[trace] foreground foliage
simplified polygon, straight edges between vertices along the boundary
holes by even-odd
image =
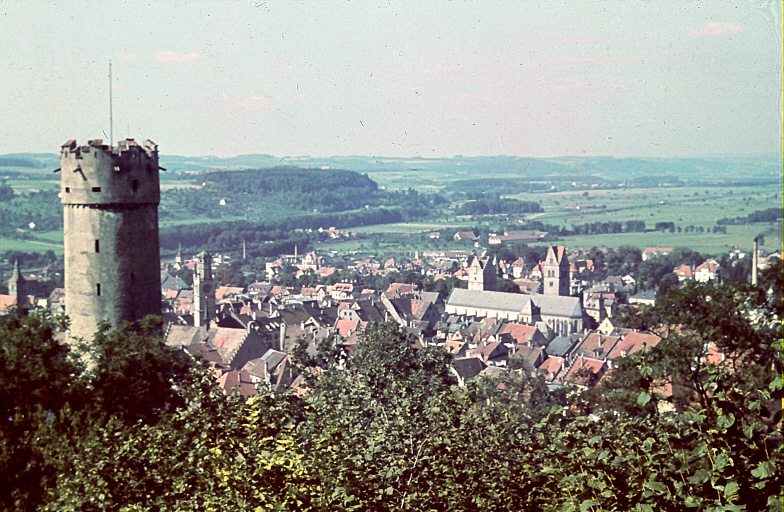
[[[780,324],[725,317],[709,308],[698,313],[712,323],[693,322],[694,335],[710,337],[719,320],[722,333],[739,333],[751,339],[722,338],[728,347],[768,354],[772,358],[750,367],[704,364],[698,376],[704,395],[674,404],[657,392],[658,360],[648,350],[621,362],[617,379],[602,397],[572,389],[550,392],[542,380],[511,371],[458,389],[450,371],[450,358],[437,346],[416,350],[403,330],[389,323],[367,329],[350,358],[330,339],[315,357],[298,350],[295,357],[304,377],[304,390],[276,396],[263,393],[247,401],[217,389],[209,372],[172,354],[150,331],[100,332],[88,347],[92,360],[53,340],[57,319],[49,317],[8,318],[0,329],[0,366],[4,381],[0,391],[0,468],[2,508],[17,510],[582,510],[781,510],[781,448],[780,421],[781,379],[773,365],[781,357]],[[730,310],[758,296],[736,288],[707,302]],[[763,299],[752,304],[759,312],[765,308]],[[759,352],[748,344],[769,344]],[[746,377],[756,379],[754,386],[743,385]]]

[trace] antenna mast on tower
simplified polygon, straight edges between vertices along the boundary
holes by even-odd
[[[112,64],[110,59],[109,64],[109,96],[110,118],[110,126],[109,147],[111,148],[113,145],[113,119],[112,110],[113,112],[112,103]]]

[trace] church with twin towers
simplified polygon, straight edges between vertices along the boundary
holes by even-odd
[[[542,293],[527,295],[516,293],[508,293],[497,291],[498,268],[496,260],[476,256],[467,268],[468,278],[467,289],[454,288],[445,305],[446,313],[472,319],[493,318],[532,325],[542,322],[550,330],[557,335],[564,336],[582,332],[588,320],[580,297],[569,296],[569,264],[565,246],[550,246],[541,265],[543,276]]]

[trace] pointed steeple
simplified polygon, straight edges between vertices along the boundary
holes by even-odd
[[[21,305],[26,303],[26,281],[23,277],[20,268],[19,261],[18,258],[15,262],[11,278],[8,283],[9,295],[16,297],[16,304]]]

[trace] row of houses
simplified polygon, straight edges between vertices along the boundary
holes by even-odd
[[[206,361],[214,371],[219,384],[228,391],[235,387],[243,394],[253,394],[258,386],[265,386],[273,391],[296,384],[296,377],[290,370],[291,354],[303,339],[307,350],[313,354],[320,340],[331,338],[337,340],[348,353],[359,341],[361,332],[371,324],[394,320],[424,346],[435,334],[435,328],[442,316],[443,306],[436,293],[422,292],[414,285],[395,283],[381,294],[344,283],[294,289],[268,283],[254,283],[245,290],[234,287],[219,286],[214,293],[214,311],[210,312],[206,322],[194,322],[194,296],[204,292],[198,289],[179,291],[167,300],[164,316],[167,321],[165,336],[167,344]],[[191,304],[190,311],[180,306],[183,302]]]
[[[569,336],[554,336],[549,339],[536,327],[494,318],[488,318],[461,325],[450,332],[446,340],[438,343],[455,356],[453,368],[459,383],[463,385],[470,379],[483,374],[494,373],[492,368],[509,367],[520,369],[532,375],[541,374],[552,387],[569,383],[585,387],[596,385],[612,367],[616,360],[639,351],[654,348],[662,339],[657,333],[614,328],[609,321],[599,329]]]

